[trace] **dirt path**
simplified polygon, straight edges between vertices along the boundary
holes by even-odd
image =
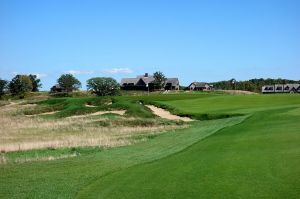
[[[171,120],[179,120],[187,122],[194,121],[191,118],[187,117],[182,117],[175,115],[171,114],[170,112],[165,110],[166,109],[159,108],[152,105],[146,105],[146,107],[147,107],[156,115],[162,118],[168,119]]]

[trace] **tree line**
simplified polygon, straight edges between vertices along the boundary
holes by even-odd
[[[29,92],[38,92],[40,87],[42,86],[41,81],[36,75],[31,74],[29,75],[17,75],[10,81],[0,79],[0,97],[7,93],[22,98]],[[216,89],[229,90],[242,90],[256,92],[260,92],[262,86],[267,85],[281,84],[296,83],[300,83],[300,79],[299,81],[284,79],[270,79],[272,78],[265,79],[261,78],[257,79],[252,79],[244,81],[238,81],[233,78],[229,80],[209,83]],[[120,86],[116,80],[110,77],[95,77],[87,80],[87,90],[99,96],[115,95],[119,94]],[[67,94],[74,91],[74,90],[78,90],[81,86],[81,82],[75,77],[71,74],[62,74],[57,80],[57,84],[51,88],[50,93],[56,93]],[[166,79],[164,73],[158,71],[153,74],[154,79],[154,83],[157,88],[162,88]]]
[[[17,75],[10,81],[0,79],[0,97],[2,97],[5,93],[9,93],[15,96],[17,96],[17,95],[21,98],[23,98],[27,92],[38,92],[40,87],[42,86],[41,81],[36,75],[31,74],[29,75]]]
[[[38,92],[42,85],[40,79],[35,75],[29,74],[31,75],[16,75],[11,81],[7,81],[0,78],[0,98],[5,94],[10,94],[14,96],[18,96],[20,98],[24,98],[25,94],[31,92]],[[95,77],[87,80],[87,88],[90,92],[99,96],[115,95],[119,94],[120,86],[116,80],[110,77]],[[75,77],[71,74],[62,74],[57,80],[57,84],[50,89],[50,93],[55,94],[59,96],[66,96],[70,93],[81,88],[81,82]],[[164,83],[166,79],[163,73],[158,71],[153,74],[155,79],[154,83],[157,88],[162,88]]]
[[[261,92],[261,90],[262,86],[267,85],[281,84],[296,83],[300,83],[300,79],[299,81],[284,79],[279,78],[277,79],[273,79],[269,78],[265,79],[261,78],[256,79],[252,79],[244,81],[236,81],[234,78],[229,80],[209,83],[213,85],[214,89],[231,90],[242,90],[254,92]]]
[[[87,80],[87,90],[94,94],[98,95],[99,96],[118,95],[120,90],[120,86],[118,82],[114,79],[110,77],[95,77]],[[74,90],[78,90],[81,86],[81,82],[77,79],[71,74],[62,74],[58,80],[57,79],[58,84],[52,87],[51,90],[52,93],[57,93],[60,95],[66,93],[72,92]],[[154,84],[155,88],[160,89],[164,86],[166,79],[165,75],[162,72],[158,71],[153,74],[154,80]]]
[[[17,75],[10,81],[4,80],[0,78],[0,98],[6,94],[11,94],[12,96],[16,96],[20,98],[24,98],[27,93],[32,92],[38,92],[42,85],[40,79],[35,75],[29,74],[31,75]],[[117,95],[120,87],[118,83],[115,79],[108,77],[95,77],[87,80],[87,86],[88,90],[95,94],[99,96],[112,95]],[[51,88],[50,93],[56,93],[67,94],[79,89],[81,86],[81,82],[75,77],[71,74],[62,74],[57,80],[57,84]]]

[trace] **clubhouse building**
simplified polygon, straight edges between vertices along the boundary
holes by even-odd
[[[141,75],[134,78],[123,78],[121,81],[121,89],[126,90],[148,90],[152,91],[156,89],[155,88],[154,84],[155,78],[147,73],[143,74],[145,75]],[[164,85],[164,89],[167,90],[179,90],[179,82],[178,78],[167,78]]]

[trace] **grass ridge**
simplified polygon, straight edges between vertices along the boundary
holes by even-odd
[[[81,196],[77,194],[79,194],[84,190],[91,186],[96,182],[110,175],[132,168],[153,163],[176,155],[181,153],[185,151],[202,141],[208,138],[213,135],[222,130],[242,123],[249,118],[250,115],[246,115],[248,116],[241,116],[242,120],[239,121],[231,125],[225,126],[219,129],[217,129],[208,134],[194,142],[184,148],[180,150],[162,157],[155,159],[150,160],[145,162],[138,163],[125,168],[123,168],[110,172],[107,173],[99,177],[92,182],[88,183],[86,186],[76,192],[75,198],[81,198]],[[189,128],[195,128],[197,124],[196,125],[194,124],[195,125]],[[194,123],[202,123],[198,121]]]

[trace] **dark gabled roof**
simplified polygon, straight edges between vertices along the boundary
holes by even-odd
[[[209,84],[208,83],[202,82],[193,82],[188,86],[190,87],[193,83],[195,86],[196,87],[207,87],[205,86]]]
[[[179,84],[179,82],[178,78],[167,78],[165,84],[172,83],[170,84],[175,85]]]
[[[142,79],[145,83],[146,84],[153,83],[155,79],[153,76],[150,76],[146,77],[143,76],[139,78]]]
[[[51,88],[62,89],[64,88],[59,84],[56,84]]]
[[[136,85],[140,80],[140,79],[144,81],[146,85],[147,84],[152,83],[156,80],[155,79],[152,75],[146,76],[144,75],[140,75],[135,78],[123,78],[121,81],[121,85],[128,84],[132,84]],[[179,84],[179,82],[178,78],[167,78],[165,84],[170,83],[175,86],[175,85]]]
[[[284,87],[288,87],[297,89],[300,85],[300,84],[285,84]]]
[[[135,84],[141,79],[139,78],[123,78],[121,81],[121,85],[126,84],[132,83]]]
[[[144,77],[140,76],[142,77],[132,78],[123,78],[121,81],[121,85],[126,84],[130,84],[128,83],[134,84],[134,85],[138,83],[141,78],[145,83],[146,84],[152,83],[154,80],[154,78],[152,77]]]

